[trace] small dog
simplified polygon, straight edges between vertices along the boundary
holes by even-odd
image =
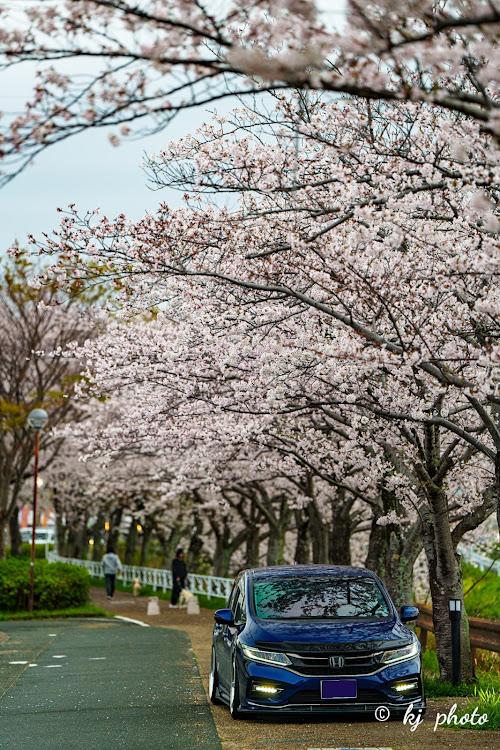
[[[192,599],[196,598],[194,594],[188,590],[186,589],[182,589],[180,593],[179,600],[178,605],[179,603],[179,607],[187,607],[189,600]]]
[[[179,607],[187,607],[187,614],[200,614],[200,610],[198,598],[191,592],[185,589],[184,588],[181,592],[179,600]]]
[[[132,586],[134,598],[138,596],[141,588],[142,588],[142,585],[137,577],[133,580]]]

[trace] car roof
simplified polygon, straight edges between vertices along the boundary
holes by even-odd
[[[270,577],[274,578],[285,577],[323,576],[348,577],[364,577],[375,578],[375,574],[365,568],[350,566],[322,565],[312,565],[305,565],[270,566],[270,567],[252,569],[247,572],[256,580]]]

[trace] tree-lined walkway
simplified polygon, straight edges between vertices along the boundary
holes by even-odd
[[[35,745],[46,750],[87,750],[125,748],[146,748],[150,750],[177,750],[181,748],[196,748],[200,750],[217,750],[221,747],[187,634],[163,628],[146,628],[120,622],[92,620],[73,621],[15,622],[1,623],[0,630],[7,637],[0,641],[0,750],[19,750]]]

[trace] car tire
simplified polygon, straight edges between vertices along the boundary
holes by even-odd
[[[209,679],[209,698],[212,704],[217,705],[221,704],[221,701],[219,697],[219,683],[217,669],[215,652],[215,648],[212,646],[211,661]]]
[[[229,708],[230,714],[233,719],[237,719],[241,718],[241,713],[239,710],[240,701],[239,686],[238,673],[235,659],[233,656],[231,678],[230,695]]]

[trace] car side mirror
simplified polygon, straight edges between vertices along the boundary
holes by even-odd
[[[219,609],[214,614],[214,619],[217,624],[223,625],[234,626],[234,622],[232,614],[230,609]]]
[[[419,615],[419,611],[417,607],[411,606],[402,606],[400,610],[400,618],[403,623],[413,620],[417,619]]]

